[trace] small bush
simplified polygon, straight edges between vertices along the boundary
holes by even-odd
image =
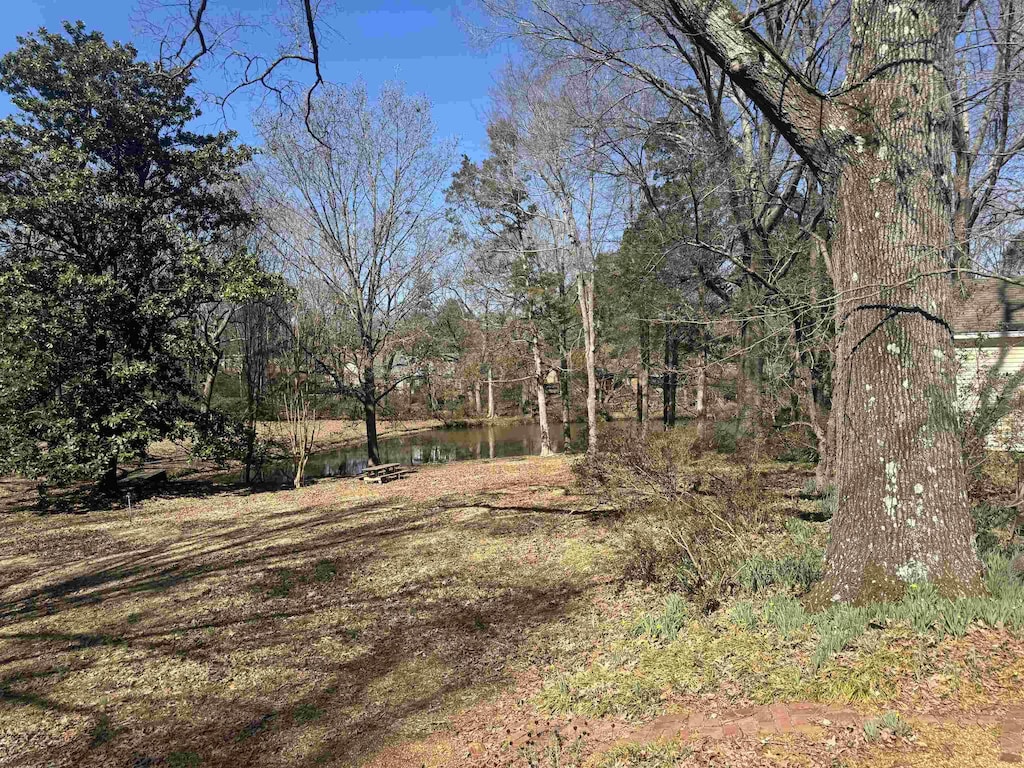
[[[94,747],[110,741],[114,738],[116,732],[112,726],[109,716],[101,714],[96,722],[90,730],[90,744]]]
[[[746,559],[740,564],[737,575],[738,582],[746,592],[756,593],[772,587],[780,587],[798,594],[804,594],[821,578],[823,562],[823,552],[815,543],[816,528],[811,524],[798,518],[788,518],[784,526],[789,539],[783,545],[796,550],[773,554],[760,552]]]
[[[666,598],[663,611],[659,614],[654,615],[650,614],[645,615],[636,626],[636,634],[656,640],[670,641],[676,638],[679,633],[686,625],[690,619],[688,603],[683,596],[673,593]]]
[[[972,511],[976,534],[976,540],[979,553],[983,555],[997,551],[1010,551],[1015,543],[1018,533],[1018,512],[1015,508],[993,505],[986,502],[975,506]]]
[[[749,473],[739,478],[696,478],[683,472],[689,448],[689,439],[673,433],[645,436],[633,429],[611,434],[602,453],[579,462],[575,468],[578,481],[594,491],[610,497],[625,515],[617,533],[625,577],[649,583],[659,582],[671,585],[691,598],[706,611],[714,610],[721,595],[732,589],[739,557],[739,541],[759,524],[759,507],[762,497],[757,474]],[[699,490],[707,479],[716,489],[714,495],[704,495]]]
[[[870,742],[876,741],[886,732],[898,737],[905,737],[911,735],[913,731],[911,726],[896,712],[889,712],[879,717],[867,720],[864,724],[865,739]]]
[[[809,549],[800,555],[791,555],[775,558],[760,554],[755,555],[742,563],[738,575],[739,584],[748,592],[759,592],[771,586],[780,586],[792,589],[798,594],[805,594],[822,576],[822,556],[820,552]]]

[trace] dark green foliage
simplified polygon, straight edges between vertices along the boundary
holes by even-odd
[[[324,714],[323,710],[312,704],[306,703],[298,705],[293,712],[293,717],[296,723],[301,724],[305,724],[317,720]]]
[[[116,733],[112,726],[109,716],[102,714],[90,730],[90,745],[94,747],[101,745],[113,739]]]
[[[770,586],[780,586],[791,589],[800,594],[806,593],[821,578],[822,568],[822,552],[809,549],[798,555],[786,555],[776,558],[758,554],[743,562],[739,572],[739,580],[742,587],[751,592],[760,591]]]
[[[170,754],[167,759],[167,764],[169,768],[196,768],[202,764],[202,759],[195,751],[185,751],[176,751]]]
[[[796,518],[790,518],[786,523],[786,530],[789,536],[786,542],[787,551],[769,554],[760,552],[742,562],[738,571],[738,581],[747,592],[757,592],[772,587],[780,587],[803,595],[822,577],[823,551],[814,542],[814,528],[811,524]]]
[[[0,472],[46,477],[51,482],[98,478],[111,487],[118,462],[140,458],[153,440],[194,431],[198,410],[194,375],[202,356],[191,321],[200,305],[219,298],[221,288],[229,276],[226,238],[248,219],[233,189],[239,166],[248,160],[248,150],[232,146],[233,134],[198,135],[188,125],[200,112],[187,92],[191,79],[137,59],[135,50],[86,31],[82,25],[65,24],[64,35],[41,31],[18,40],[21,47],[0,59],[0,86],[19,111],[0,122],[0,355]]]
[[[974,522],[978,552],[982,556],[1001,549],[1007,549],[1007,538],[1012,545],[1017,533],[1017,524],[1019,513],[1014,507],[1005,507],[984,502],[972,508],[972,515]]]

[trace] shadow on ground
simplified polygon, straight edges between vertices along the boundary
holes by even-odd
[[[36,517],[22,539],[8,542],[0,562],[0,720],[0,763],[15,765],[190,766],[355,765],[391,740],[434,730],[450,711],[502,683],[536,650],[531,631],[563,620],[577,599],[593,586],[587,577],[558,566],[561,545],[601,523],[596,515],[572,515],[543,493],[509,507],[468,506],[476,513],[459,516],[453,504],[405,504],[400,497],[333,500],[337,487],[247,498],[227,494],[191,501],[182,508],[169,501],[137,520],[87,524],[78,517],[56,532]]]

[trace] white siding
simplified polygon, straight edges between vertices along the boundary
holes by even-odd
[[[1007,379],[1024,368],[1024,342],[1015,339],[1013,346],[980,346],[962,347],[957,350],[959,368],[957,380],[958,398],[962,411],[971,412],[978,408],[981,391],[988,386],[988,397],[992,398],[1005,388]],[[1014,409],[997,426],[989,437],[989,447],[998,450],[1024,450],[1024,392],[1019,388],[1014,394]],[[992,373],[999,377],[995,379],[989,378]]]

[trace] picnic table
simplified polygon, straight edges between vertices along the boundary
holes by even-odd
[[[404,477],[411,473],[411,469],[399,463],[384,464],[371,466],[366,467],[362,475],[364,482],[373,482],[381,484]]]

